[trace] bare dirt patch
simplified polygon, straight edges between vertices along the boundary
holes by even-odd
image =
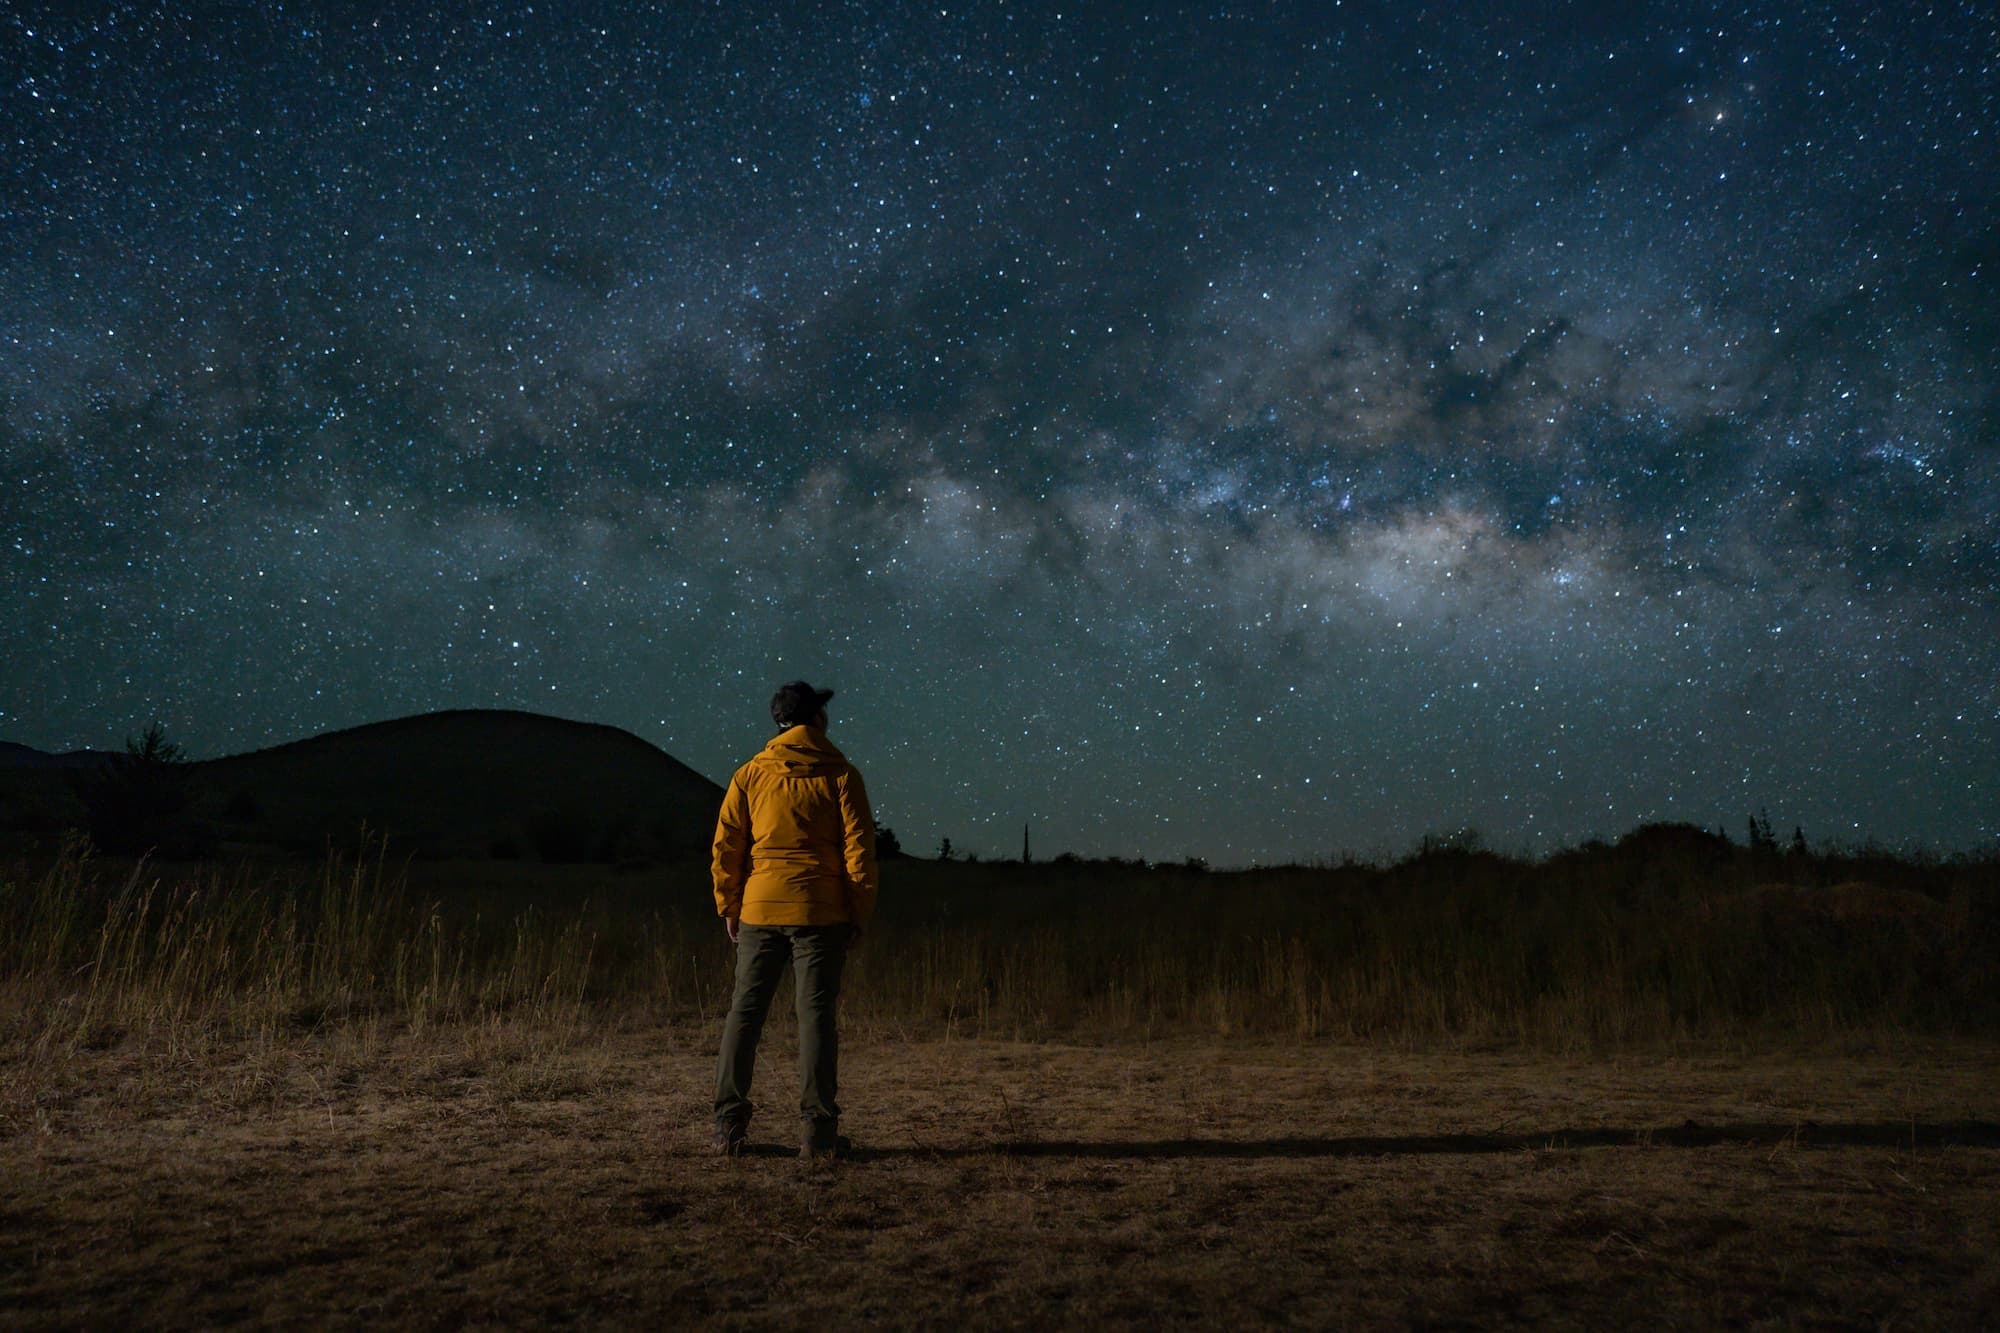
[[[396,1036],[361,1029],[192,1053],[88,1051],[51,1066],[17,1055],[0,1073],[0,1307],[23,1326],[254,1322],[858,1324],[1189,1323],[1978,1324],[2000,1296],[2000,1047],[1895,1039],[1848,1051],[1670,1054],[1568,1060],[1543,1054],[1408,1052],[1302,1042],[1189,1039],[1095,1045],[855,1038],[843,1061],[854,1161],[806,1169],[795,1162],[791,1056],[782,1030],[767,1045],[751,1156],[725,1161],[707,1153],[713,1032],[685,1026],[625,1031],[485,1027]]]

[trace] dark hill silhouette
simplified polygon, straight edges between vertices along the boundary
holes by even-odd
[[[642,739],[613,727],[512,710],[451,710],[354,727],[259,751],[185,765],[197,812],[222,823],[225,838],[303,851],[324,849],[326,838],[349,838],[363,821],[406,850],[428,855],[517,857],[555,861],[610,860],[696,854],[707,847],[722,792],[719,786]]]
[[[60,753],[51,753],[14,742],[0,741],[0,770],[12,768],[43,769],[94,769],[103,767],[115,761],[121,752],[102,751],[89,749]]]
[[[227,850],[318,856],[332,845],[352,849],[362,825],[387,837],[392,852],[442,857],[493,857],[563,861],[612,861],[686,857],[705,853],[722,793],[719,786],[639,737],[617,728],[513,710],[450,710],[354,727],[243,754],[170,766],[187,795],[186,813]],[[28,747],[9,746],[8,785],[67,783],[62,767],[36,761]]]

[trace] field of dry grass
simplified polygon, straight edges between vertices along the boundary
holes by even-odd
[[[2000,1051],[1988,1043],[1890,1038],[1808,1053],[1664,1051],[1585,1059],[1506,1051],[1406,1051],[1296,1040],[1191,1038],[1082,1044],[898,1038],[886,1029],[852,1033],[844,1097],[856,1158],[807,1169],[793,1157],[788,1031],[771,1032],[753,1155],[732,1162],[705,1153],[713,1032],[702,1025],[529,1027],[489,1022],[413,1035],[363,1024],[177,1054],[120,1047],[39,1063],[12,1055],[0,1104],[0,1303],[15,1326],[398,1323],[1027,1324],[1068,1323],[1714,1324],[1976,1326],[2000,1299]]]
[[[807,1170],[795,1160],[789,1020],[773,1022],[748,1158],[709,1156],[707,1103],[730,961],[697,865],[631,869],[484,863],[132,864],[67,850],[0,868],[0,1312],[28,1327],[268,1323],[1175,1324],[1978,1325],[2000,1302],[2000,864],[1747,856],[1671,833],[1531,864],[1449,849],[1395,865],[1222,875],[1174,867],[890,864],[880,916],[849,974],[843,1088],[853,1159]]]

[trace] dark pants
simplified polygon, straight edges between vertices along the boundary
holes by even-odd
[[[749,1097],[754,1071],[757,1045],[778,984],[788,961],[792,962],[799,1033],[800,1111],[816,1142],[830,1146],[838,1123],[837,1084],[838,1039],[836,1009],[843,967],[852,928],[845,924],[821,926],[759,926],[745,923],[739,930],[733,1000],[722,1037],[714,1111],[717,1126],[725,1131],[739,1130],[748,1124],[753,1110]]]

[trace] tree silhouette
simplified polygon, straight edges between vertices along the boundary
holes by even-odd
[[[127,755],[145,764],[165,765],[184,762],[185,757],[183,747],[167,739],[163,725],[157,719],[148,725],[137,738],[128,737],[125,743]]]
[[[1754,853],[1775,853],[1777,849],[1777,842],[1766,810],[1762,810],[1750,816],[1748,828],[1749,848]]]
[[[212,850],[213,834],[185,816],[188,801],[182,768],[185,762],[183,747],[168,738],[163,724],[154,720],[139,736],[127,738],[124,753],[109,755],[101,767],[79,773],[72,784],[85,809],[91,841],[101,850],[118,855],[139,855],[155,851],[171,856],[200,856]]]

